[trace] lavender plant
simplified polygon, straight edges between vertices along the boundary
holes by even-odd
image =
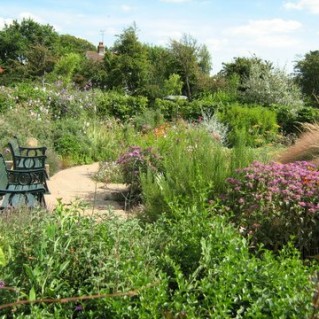
[[[255,162],[248,167],[237,171],[237,177],[227,179],[228,185],[227,191],[222,200],[234,214],[234,220],[239,227],[242,233],[251,237],[253,244],[262,243],[267,247],[276,250],[291,240],[293,237],[298,248],[309,250],[313,242],[319,239],[318,223],[319,211],[319,172],[314,165],[303,161],[286,164],[275,163],[263,164],[259,162]]]

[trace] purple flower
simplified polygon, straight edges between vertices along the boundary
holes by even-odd
[[[5,282],[2,280],[0,280],[0,289],[5,287]]]
[[[75,307],[75,311],[83,311],[83,306],[80,304]]]

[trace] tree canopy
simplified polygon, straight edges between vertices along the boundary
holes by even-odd
[[[304,58],[298,61],[295,66],[295,69],[298,83],[300,84],[303,93],[311,100],[313,104],[319,107],[319,50],[311,51],[304,56]]]

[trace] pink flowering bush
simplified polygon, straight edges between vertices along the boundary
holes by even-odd
[[[226,193],[221,200],[233,213],[234,222],[239,226],[242,233],[251,236],[252,244],[262,243],[268,248],[276,250],[293,238],[298,248],[309,252],[310,246],[319,244],[318,218],[319,214],[319,172],[314,165],[307,162],[298,162],[286,164],[275,163],[265,164],[259,162],[255,162],[248,167],[237,171],[237,178],[227,178],[227,184],[228,184]]]
[[[142,148],[138,146],[130,146],[127,152],[123,154],[118,158],[117,163],[120,167],[122,174],[124,182],[130,186],[129,193],[129,199],[128,197],[129,204],[135,204],[141,202],[141,198],[142,190],[140,174],[145,173],[149,170],[155,173],[161,171],[161,157],[150,147],[146,148]]]

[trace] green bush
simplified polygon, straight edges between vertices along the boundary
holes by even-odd
[[[184,314],[191,318],[307,318],[318,310],[312,308],[311,302],[314,286],[310,279],[318,267],[308,267],[303,264],[298,253],[291,246],[285,247],[277,257],[270,252],[262,249],[258,250],[258,257],[249,253],[249,244],[232,225],[228,218],[215,216],[221,212],[219,207],[215,206],[210,212],[205,210],[197,210],[193,208],[174,210],[174,220],[160,219],[157,228],[162,229],[157,236],[158,246],[162,252],[160,262],[169,277],[169,286],[172,292],[171,303],[167,303],[166,310],[172,317]]]
[[[166,285],[155,265],[156,259],[149,244],[150,240],[136,220],[126,221],[110,216],[103,221],[98,222],[92,218],[79,215],[82,210],[74,206],[69,208],[59,205],[54,214],[48,214],[44,212],[22,212],[0,219],[0,227],[1,231],[0,244],[8,261],[5,267],[0,266],[0,280],[3,287],[9,287],[13,289],[0,289],[1,305],[21,299],[30,300],[45,298],[49,299],[108,294],[116,296],[92,299],[70,301],[66,303],[39,303],[0,310],[0,316],[19,318],[45,318],[49,317],[70,318],[140,318],[139,313],[144,314],[143,318],[149,318],[156,311],[163,301],[160,291]],[[117,292],[124,295],[116,297]],[[151,311],[146,310],[151,307]]]
[[[278,138],[278,126],[275,112],[260,106],[251,107],[238,105],[235,104],[218,112],[218,118],[229,127],[228,141],[231,146],[236,145],[241,134],[245,134],[246,145],[252,147],[258,147],[274,141]]]
[[[87,135],[87,125],[89,122],[82,120],[71,118],[66,118],[55,122],[54,125],[53,142],[54,140],[54,148],[58,154],[62,156],[65,159],[69,160],[71,164],[83,164],[88,163],[92,161],[91,150],[91,142]]]
[[[141,114],[136,115],[132,118],[132,122],[135,128],[139,131],[146,133],[151,130],[164,123],[164,117],[161,113],[160,110],[156,110],[152,108],[144,110]]]
[[[319,110],[315,108],[305,106],[294,112],[290,108],[286,106],[275,105],[271,108],[276,112],[278,124],[282,133],[286,135],[293,134],[299,134],[303,124],[306,123],[315,123],[319,122]]]
[[[148,106],[148,98],[141,96],[131,96],[125,95],[115,92],[106,92],[108,93],[99,94],[96,99],[96,110],[99,117],[109,116],[113,116],[121,120],[127,120],[136,115],[144,111]]]
[[[210,210],[182,209],[174,209],[172,218],[161,217],[157,223],[142,226],[137,219],[125,220],[110,216],[98,221],[86,216],[80,216],[81,207],[60,205],[53,215],[38,211],[13,213],[0,219],[0,246],[7,262],[0,266],[0,289],[1,307],[12,302],[13,306],[0,309],[0,317],[19,319],[48,318],[137,318],[141,319],[158,318],[284,318],[307,318],[318,315],[318,311],[311,303],[316,281],[314,275],[318,268],[315,264],[304,265],[297,252],[290,247],[285,248],[277,257],[268,251],[259,250],[258,257],[250,254],[248,244],[225,216],[219,217],[218,205]]]

